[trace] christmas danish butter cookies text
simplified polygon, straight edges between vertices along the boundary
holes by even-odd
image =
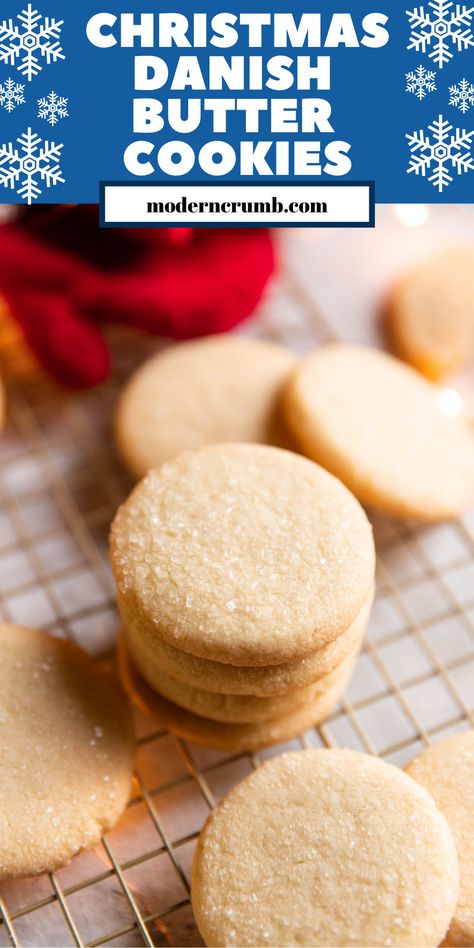
[[[101,13],[92,16],[87,25],[87,38],[95,46],[113,55],[115,48],[133,50],[134,96],[131,111],[133,139],[124,149],[123,159],[126,170],[135,177],[155,176],[157,170],[164,176],[183,177],[199,170],[201,175],[212,177],[290,176],[303,177],[322,175],[342,177],[352,171],[351,144],[337,133],[330,98],[332,78],[331,50],[352,49],[378,50],[389,42],[388,16],[381,12],[369,12],[358,18],[347,12],[319,13],[195,13],[189,17],[181,13]],[[232,53],[216,52],[232,49]]]

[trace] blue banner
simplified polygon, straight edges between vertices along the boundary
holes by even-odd
[[[474,202],[474,5],[447,0],[406,0],[406,4],[364,2],[291,4],[279,2],[228,6],[210,0],[200,10],[182,2],[164,7],[155,2],[117,3],[86,0],[75,4],[46,0],[20,4],[3,0],[0,13],[0,202],[13,203],[53,202],[86,203],[99,201],[100,181],[149,184],[205,181],[209,184],[304,181],[319,183],[375,182],[376,202]]]

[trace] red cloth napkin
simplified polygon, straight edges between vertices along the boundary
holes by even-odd
[[[71,387],[86,387],[102,382],[109,370],[109,355],[101,326],[108,321],[138,327],[151,333],[181,339],[229,330],[252,313],[274,266],[274,256],[269,232],[258,229],[104,229],[98,227],[97,208],[91,206],[57,207],[25,216],[16,223],[0,226],[0,294],[4,296],[14,317],[21,326],[27,342],[48,372],[60,382]]]

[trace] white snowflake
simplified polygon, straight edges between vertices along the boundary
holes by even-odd
[[[52,142],[44,141],[29,127],[26,132],[16,139],[16,143],[10,143],[0,146],[0,184],[13,190],[24,200],[30,205],[42,192],[38,179],[46,184],[47,189],[64,181],[59,163],[63,145]]]
[[[449,104],[459,109],[464,115],[474,104],[474,85],[464,78],[459,81],[457,85],[453,85],[449,87],[449,91],[450,95]]]
[[[420,101],[424,99],[428,93],[436,91],[436,86],[435,82],[436,76],[436,72],[427,70],[421,65],[414,70],[405,74],[407,82],[406,91],[415,94]]]
[[[68,102],[68,98],[58,96],[57,92],[51,91],[47,97],[38,99],[38,104],[39,108],[38,117],[44,119],[53,127],[62,119],[67,118],[69,115],[67,108]]]
[[[436,62],[440,69],[453,58],[453,46],[458,53],[474,45],[474,36],[472,32],[472,16],[474,12],[474,6],[458,3],[454,4],[452,0],[430,0],[428,6],[432,10],[427,10],[423,5],[406,12],[410,23],[411,35],[407,50],[415,49],[418,53],[428,53],[429,57]]]
[[[18,14],[16,18],[18,25],[11,18],[0,23],[0,62],[16,67],[30,82],[43,68],[39,59],[44,58],[48,64],[65,58],[59,41],[63,20],[44,18],[29,2],[27,7]]]
[[[409,145],[411,156],[407,173],[413,172],[417,175],[426,176],[427,171],[433,170],[428,179],[440,193],[454,180],[450,170],[460,174],[474,169],[474,160],[472,154],[472,142],[474,131],[469,132],[454,127],[440,115],[428,127],[427,132],[422,129],[406,135]]]
[[[23,94],[25,86],[17,83],[12,79],[10,78],[5,80],[4,84],[0,84],[0,104],[7,112],[11,113],[17,106],[25,103],[25,99]]]

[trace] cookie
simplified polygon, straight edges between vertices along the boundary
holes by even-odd
[[[429,791],[449,823],[457,848],[460,873],[460,889],[458,903],[444,944],[451,946],[474,946],[474,730],[454,736],[430,748],[412,761],[406,768],[407,773]]]
[[[111,560],[119,592],[135,620],[171,645],[199,657],[231,664],[263,666],[296,660],[326,645],[351,625],[366,600],[374,581],[374,549],[371,528],[361,506],[344,486],[324,470],[296,454],[262,445],[216,445],[185,453],[143,479],[117,513],[111,529]]]
[[[455,848],[449,827],[430,795],[401,771],[379,759],[350,750],[310,750],[284,755],[264,764],[230,792],[211,815],[201,833],[195,855],[192,876],[192,906],[204,942],[210,946],[419,946],[438,946],[449,924],[458,893],[458,872]]]
[[[120,606],[124,624],[124,635],[133,660],[152,687],[157,684],[153,679],[154,670],[164,673],[185,684],[192,684],[197,688],[217,694],[240,695],[252,695],[263,697],[285,694],[289,691],[307,686],[331,672],[360,647],[366,628],[373,600],[373,590],[362,609],[348,630],[342,633],[332,642],[296,662],[262,667],[234,666],[195,657],[169,645],[149,630],[149,639],[145,627],[131,619],[125,605]]]
[[[307,704],[313,704],[344,677],[346,681],[354,666],[355,653],[329,674],[302,688],[280,695],[269,697],[259,697],[251,695],[232,695],[212,693],[178,681],[154,668],[152,681],[148,675],[142,675],[145,679],[162,697],[193,713],[219,722],[241,724],[273,720]]]
[[[100,668],[78,647],[40,632],[11,625],[0,625],[1,676],[0,681],[0,879],[54,871],[83,849],[95,845],[119,818],[128,800],[131,787],[134,745],[128,703],[116,679]]]
[[[347,678],[341,677],[312,703],[308,703],[279,718],[252,724],[235,724],[218,722],[192,713],[165,699],[148,686],[134,665],[121,637],[118,650],[120,672],[123,683],[129,693],[142,712],[153,718],[159,725],[177,736],[196,744],[229,752],[252,752],[290,740],[322,722],[331,714],[344,692],[351,670],[347,670]]]
[[[283,406],[288,423],[303,452],[324,466],[343,481],[361,501],[391,515],[430,521],[456,516],[474,500],[474,437],[465,416],[450,417],[443,414],[443,401],[439,389],[410,367],[381,351],[352,345],[336,344],[319,349],[303,360],[286,387]]]
[[[150,469],[172,459],[183,450],[199,448],[208,444],[222,442],[257,442],[289,447],[289,440],[279,420],[278,403],[281,388],[296,359],[289,351],[273,343],[231,335],[221,335],[179,344],[166,349],[145,363],[131,378],[118,403],[115,428],[118,451],[133,476],[140,479]]]
[[[427,260],[417,266],[393,288],[386,305],[385,320],[390,340],[398,355],[412,364],[429,377],[436,380],[462,367],[474,354],[474,244],[457,247]]]

